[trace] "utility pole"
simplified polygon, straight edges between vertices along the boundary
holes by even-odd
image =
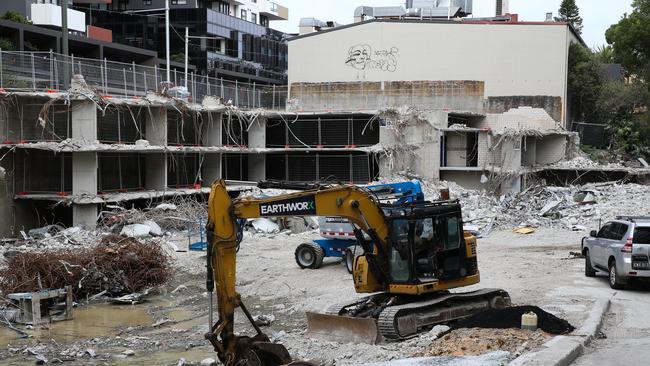
[[[189,58],[188,54],[189,46],[189,27],[185,27],[185,63],[184,67],[185,84],[185,88],[187,88],[188,84],[188,66]]]
[[[68,4],[68,0],[60,0],[61,14],[61,24],[62,38],[61,51],[64,56],[63,79],[63,83],[64,89],[68,89],[70,78],[69,70],[66,64],[69,54],[68,45],[68,21],[67,16]],[[74,68],[74,65],[71,66]]]
[[[169,0],[165,0],[165,14],[166,36],[166,63],[167,67],[166,72],[166,80],[169,85],[171,77],[170,54],[170,33],[169,10]]]

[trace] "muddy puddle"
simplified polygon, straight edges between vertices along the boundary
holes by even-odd
[[[152,320],[145,307],[141,305],[121,305],[102,304],[75,308],[73,312],[73,320],[55,322],[38,326],[31,330],[25,330],[33,337],[21,339],[19,334],[4,327],[0,328],[0,347],[5,347],[9,344],[16,345],[21,345],[34,343],[40,340],[48,340],[53,339],[59,343],[68,343],[83,339],[107,336],[115,336],[121,328],[152,325]]]

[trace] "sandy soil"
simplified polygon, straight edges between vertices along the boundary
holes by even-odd
[[[295,359],[311,360],[324,365],[342,365],[376,362],[409,357],[430,345],[435,338],[435,334],[426,333],[407,341],[373,346],[334,343],[307,339],[303,335],[306,326],[305,311],[321,311],[329,305],[356,297],[350,276],[338,259],[326,259],[323,268],[316,270],[302,270],[295,264],[294,251],[298,244],[318,238],[317,231],[302,234],[246,235],[238,256],[237,281],[238,289],[253,315],[273,314],[276,320],[264,330],[274,339],[285,344]],[[99,305],[114,320],[135,309],[145,309],[140,321],[110,326],[97,334],[89,335],[83,331],[92,321],[85,323],[73,319],[82,330],[75,336],[56,339],[40,331],[33,339],[17,340],[9,334],[0,332],[0,341],[5,348],[0,350],[0,361],[15,364],[33,364],[36,359],[32,353],[42,354],[51,361],[55,358],[67,360],[66,364],[144,364],[177,365],[182,357],[187,364],[199,362],[208,357],[217,358],[203,337],[207,327],[207,295],[204,289],[205,255],[195,252],[173,252],[177,274],[175,279],[147,303],[120,310]],[[569,259],[569,251],[579,250],[581,234],[562,230],[541,229],[535,233],[525,236],[506,231],[494,232],[487,238],[479,239],[479,265],[483,282],[475,288],[493,287],[508,290],[515,305],[537,305],[577,326],[582,322],[593,301],[589,296],[558,292],[556,287],[582,277],[582,260]],[[236,321],[242,332],[251,331],[242,314],[238,314]],[[171,240],[178,248],[186,248],[187,238],[179,235]]]

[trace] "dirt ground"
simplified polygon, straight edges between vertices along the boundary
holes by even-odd
[[[18,334],[5,328],[0,329],[0,363],[32,365],[42,354],[51,364],[60,361],[70,365],[137,365],[144,364],[171,365],[199,363],[203,358],[217,358],[203,335],[208,328],[208,298],[205,289],[205,255],[198,252],[173,252],[176,274],[174,280],[162,288],[144,304],[121,306],[102,304],[76,307],[74,320],[28,330],[33,338],[19,339]],[[237,281],[238,290],[253,315],[272,314],[276,320],[263,330],[272,338],[284,344],[295,359],[310,360],[321,365],[345,365],[392,360],[413,356],[432,344],[436,334],[426,333],[406,341],[372,346],[319,341],[303,337],[306,325],[305,311],[323,311],[328,305],[356,297],[350,275],[338,259],[326,259],[323,268],[316,270],[302,270],[295,264],[294,251],[298,244],[318,238],[318,233],[314,231],[301,234],[246,234],[238,256]],[[479,241],[479,266],[483,282],[465,290],[476,288],[501,288],[509,291],[514,305],[536,305],[579,326],[592,304],[592,299],[554,291],[559,286],[582,276],[583,260],[569,259],[569,251],[578,251],[583,233],[562,230],[540,229],[532,235],[515,234],[509,231],[498,231]],[[187,238],[179,234],[170,241],[179,248],[187,248]],[[235,319],[242,333],[251,331],[240,312]]]

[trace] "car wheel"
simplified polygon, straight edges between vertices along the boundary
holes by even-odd
[[[611,288],[614,289],[619,289],[623,288],[625,284],[620,278],[620,277],[617,272],[616,265],[616,263],[614,260],[610,261],[609,270],[609,283]]]
[[[593,277],[597,274],[595,270],[592,266],[590,258],[589,250],[585,250],[585,276],[588,277]]]
[[[300,268],[317,269],[321,267],[323,261],[324,255],[324,251],[320,246],[313,243],[303,243],[298,246],[295,251],[295,259]]]

